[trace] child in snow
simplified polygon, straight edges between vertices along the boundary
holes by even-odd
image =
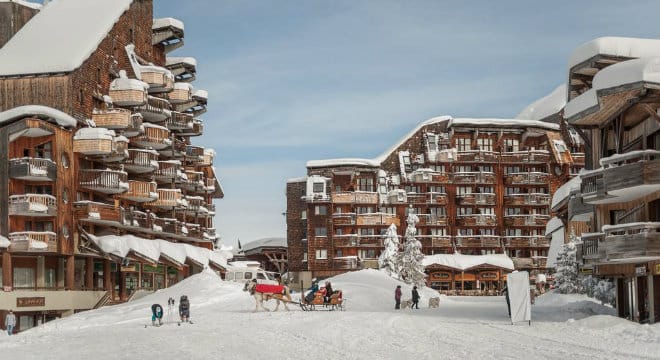
[[[188,322],[189,320],[190,315],[189,308],[190,306],[188,298],[186,295],[182,295],[180,299],[179,306],[179,311],[180,317],[182,322]]]
[[[152,314],[152,325],[156,327],[156,320],[158,320],[158,326],[162,325],[163,309],[160,304],[154,304],[151,306]]]

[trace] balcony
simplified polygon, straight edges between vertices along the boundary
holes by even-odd
[[[469,193],[457,195],[458,204],[465,206],[474,206],[479,205],[494,206],[496,203],[496,195],[493,193]]]
[[[208,214],[209,212],[206,202],[203,197],[199,196],[185,196],[184,199],[186,200],[187,204],[185,211],[187,214],[191,215]]]
[[[447,219],[446,215],[419,214],[417,215],[420,221],[417,226],[446,226],[448,222],[447,223]]]
[[[167,96],[171,104],[181,104],[193,101],[192,100],[192,96],[193,90],[191,84],[186,82],[176,82],[173,89]]]
[[[517,173],[510,173],[505,175],[505,180],[507,185],[544,185],[549,183],[550,178],[550,174],[541,172],[521,172]]]
[[[360,226],[381,225],[388,225],[395,224],[397,227],[400,226],[400,221],[398,217],[393,214],[379,213],[374,213],[370,214],[357,214],[356,225]]]
[[[456,225],[461,226],[497,226],[497,219],[496,215],[492,214],[471,214],[469,215],[457,215],[456,220]]]
[[[50,217],[57,216],[57,200],[53,195],[39,194],[24,194],[20,195],[11,195],[9,198],[9,216]]]
[[[436,172],[429,169],[419,169],[410,174],[408,179],[410,182],[421,183],[445,183],[449,182],[449,174],[445,173]]]
[[[602,204],[632,201],[651,193],[660,190],[660,159],[658,154],[647,151],[636,151],[625,154],[602,159],[603,168],[585,173],[581,177],[581,191],[583,201],[589,204]]]
[[[419,240],[424,248],[453,248],[452,240],[450,236],[433,235],[418,235],[415,239]]]
[[[390,201],[390,203],[403,203],[407,202],[411,204],[424,204],[447,205],[447,196],[445,193],[429,192],[426,193],[410,193],[406,194],[405,199],[407,201],[400,202],[398,201],[394,202]]]
[[[605,259],[607,256],[605,248],[600,249],[600,243],[604,240],[605,234],[603,233],[583,233],[581,237],[582,243],[582,259],[585,265],[592,265],[601,259]]]
[[[660,256],[660,222],[640,222],[636,223],[603,226],[603,231],[605,235],[604,239],[599,246],[599,250],[606,260],[624,259],[634,257],[643,257]]]
[[[146,103],[142,105],[135,108],[135,111],[139,112],[142,116],[144,120],[149,122],[158,123],[165,121],[170,116],[171,110],[171,104],[167,100],[160,98],[152,96],[148,96]]]
[[[522,226],[545,226],[548,221],[551,217],[549,215],[537,214],[519,214],[515,215],[504,215],[504,225],[507,226],[519,227]]]
[[[129,188],[126,192],[121,195],[121,199],[122,198],[129,201],[141,203],[146,202],[150,202],[158,199],[157,186],[158,185],[154,182],[139,181],[133,180],[128,181]]]
[[[131,174],[142,174],[154,172],[159,169],[159,164],[158,160],[159,154],[153,150],[137,149],[133,148],[128,150],[128,159],[123,163],[124,167],[124,170]]]
[[[338,204],[378,204],[378,193],[374,192],[364,192],[358,191],[356,192],[341,192],[332,194],[332,202]]]
[[[545,150],[530,150],[526,151],[504,152],[501,153],[501,161],[504,163],[528,163],[549,164],[551,157],[549,151]]]
[[[205,193],[212,193],[216,191],[216,179],[214,178],[207,178],[205,179],[204,180],[204,184],[201,190]]]
[[[76,219],[94,223],[114,225],[114,224],[121,223],[122,219],[122,208],[109,204],[86,201],[82,201],[74,203],[74,215]]]
[[[335,226],[350,225],[355,225],[356,221],[356,214],[354,213],[336,213],[332,215],[332,219],[333,223]]]
[[[502,236],[504,246],[507,247],[519,248],[528,247],[549,247],[549,240],[543,236]]]
[[[182,194],[180,189],[157,189],[158,199],[152,202],[146,204],[146,206],[151,207],[162,209],[169,210],[177,208],[184,208],[187,204],[183,198]]]
[[[141,80],[149,85],[148,92],[150,93],[160,93],[172,91],[174,86],[174,76],[170,71],[162,67],[151,65],[140,65],[140,74]]]
[[[184,157],[185,153],[186,146],[186,142],[176,137],[172,140],[174,141],[169,141],[168,145],[161,149],[157,149],[160,155],[166,157],[179,159]]]
[[[579,166],[584,167],[585,165],[585,154],[583,153],[574,153],[570,155],[572,155],[573,163],[575,166]]]
[[[165,126],[171,131],[177,131],[189,129],[193,128],[193,120],[192,115],[178,112],[172,111],[170,116],[165,122]]]
[[[346,235],[337,235],[333,236],[333,243],[335,247],[376,247],[380,248],[383,247],[383,240],[381,235],[366,235],[348,234]]]
[[[112,130],[120,130],[128,128],[131,124],[131,111],[124,109],[116,108],[118,109],[102,110],[95,110],[92,114],[92,119],[97,127],[102,128],[106,128]]]
[[[147,100],[147,91],[149,85],[139,80],[127,78],[126,72],[121,69],[119,73],[120,77],[112,81],[109,88],[109,94],[112,99],[113,104],[117,106],[127,107],[140,106],[145,104]]]
[[[496,179],[495,174],[491,172],[456,172],[452,174],[452,182],[456,184],[496,184]]]
[[[181,171],[181,165],[180,161],[176,160],[167,160],[165,161],[158,161],[158,169],[154,173],[154,180],[158,183],[174,183],[178,181],[184,175]]]
[[[180,187],[189,191],[196,191],[203,188],[205,184],[204,179],[204,173],[200,171],[185,170],[185,178],[186,180],[181,183]]]
[[[356,256],[351,256],[347,257],[335,257],[333,260],[333,269],[340,270],[357,270],[361,268]]]
[[[127,180],[127,173],[123,171],[112,170],[84,169],[79,171],[79,183],[81,188],[105,194],[118,194],[127,191],[129,187]]]
[[[9,252],[15,252],[56,253],[58,249],[57,236],[54,232],[47,232],[26,231],[22,232],[10,232],[8,238],[11,244],[9,248]]]
[[[204,129],[203,122],[199,119],[193,119],[192,122],[192,126],[185,129],[182,129],[178,131],[179,135],[184,136],[199,136],[203,134]]]
[[[514,266],[515,269],[531,269],[535,267],[534,264],[534,260],[535,259],[531,258],[513,257],[510,259],[512,259]]]
[[[57,177],[57,166],[53,160],[41,158],[29,158],[15,158],[10,160],[9,167],[9,176],[13,179],[28,181],[56,181]]]
[[[469,150],[465,151],[457,151],[457,162],[468,162],[491,163],[495,163],[499,161],[499,154],[495,152],[491,151],[473,150]]]
[[[195,80],[196,76],[196,70],[197,62],[195,58],[189,57],[166,57],[166,68],[172,72],[177,82],[190,82]]]
[[[167,128],[149,123],[143,124],[145,133],[134,137],[130,139],[130,142],[135,145],[142,148],[152,148],[156,150],[164,149],[172,145],[172,141],[169,138],[170,132]]]
[[[127,226],[137,227],[145,229],[153,230],[153,223],[156,218],[153,214],[148,214],[144,212],[136,210],[123,210],[122,213],[122,223]]]
[[[511,206],[549,206],[551,201],[550,195],[541,193],[530,193],[526,194],[513,194],[505,195],[504,200],[504,205]]]
[[[120,160],[126,157],[126,151],[128,147],[128,139],[122,136],[115,136],[115,131],[102,128],[80,128],[73,137],[73,151],[88,156],[98,156],[114,158],[119,157],[116,161]]]
[[[159,44],[163,46],[164,51],[166,54],[182,46],[183,46],[184,30],[184,23],[174,18],[160,18],[153,20],[152,29],[152,45],[156,45]]]
[[[191,145],[186,145],[186,161],[191,163],[196,164],[202,161],[205,153],[205,148],[203,147]]]
[[[471,247],[469,248],[477,247],[482,248],[486,247],[493,248],[497,248],[501,247],[500,237],[495,235],[459,235],[455,237],[456,246],[466,248]]]
[[[583,219],[587,216],[591,216],[594,212],[594,206],[584,202],[582,197],[579,193],[577,194],[573,194],[569,197],[568,208],[568,212],[570,219],[574,221],[579,219]]]

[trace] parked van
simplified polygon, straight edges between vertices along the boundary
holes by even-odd
[[[225,281],[231,281],[244,283],[253,279],[257,279],[257,283],[267,283],[278,284],[276,277],[276,273],[268,272],[260,268],[256,267],[232,267],[226,270],[225,277]]]

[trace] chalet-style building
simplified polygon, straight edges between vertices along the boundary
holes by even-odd
[[[222,272],[226,266],[226,253],[213,250],[217,239],[213,225],[214,207],[212,200],[224,196],[213,167],[214,151],[193,144],[193,138],[203,134],[203,121],[197,117],[206,111],[207,93],[190,85],[197,75],[195,58],[169,57],[168,53],[184,44],[184,23],[173,18],[153,19],[152,0],[59,0],[41,6],[22,1],[0,2],[0,174],[0,269],[0,323],[9,308],[17,312],[18,332],[49,320],[109,303],[126,301],[139,290],[151,291],[168,286],[207,267]]]
[[[287,238],[275,237],[254,240],[240,246],[234,253],[233,260],[239,260],[254,261],[258,263],[261,268],[267,271],[282,274],[288,271],[287,260]]]
[[[588,229],[578,229],[569,223],[567,231],[572,231],[581,239],[580,248],[583,270],[601,278],[614,278],[616,286],[618,315],[636,321],[653,323],[660,319],[660,110],[660,40],[606,37],[593,40],[576,49],[569,60],[567,103],[563,111],[563,116],[569,126],[578,131],[584,140],[587,170],[554,197],[553,208],[564,209],[568,220],[588,221]]]
[[[287,180],[287,229],[290,271],[307,283],[311,277],[322,277],[362,268],[375,267],[383,245],[383,234],[390,224],[397,224],[399,236],[404,234],[406,214],[412,209],[419,216],[418,235],[426,255],[459,253],[465,255],[505,254],[511,258],[515,269],[529,270],[532,274],[545,273],[549,242],[545,236],[545,227],[551,216],[550,199],[555,190],[569,178],[573,161],[569,148],[562,139],[560,125],[551,122],[513,119],[464,119],[441,116],[421,123],[399,142],[376,159],[333,159],[307,162],[307,177]],[[492,277],[500,269],[490,269],[480,277],[481,266],[473,269],[435,269],[443,275],[428,277],[435,287],[442,290],[494,290],[497,286]]]

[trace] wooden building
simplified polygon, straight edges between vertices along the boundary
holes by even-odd
[[[545,226],[551,216],[550,199],[555,190],[569,178],[573,161],[570,150],[562,139],[560,125],[543,121],[508,119],[458,119],[445,116],[424,121],[382,155],[374,159],[341,159],[308,161],[306,178],[290,179],[287,183],[287,223],[290,271],[306,278],[329,276],[348,271],[377,266],[377,260],[383,247],[383,234],[390,224],[397,224],[399,236],[404,234],[406,213],[412,208],[419,217],[418,236],[426,255],[459,253],[467,255],[505,254],[512,258],[515,268],[528,270],[533,274],[545,272],[549,242],[544,235]]]
[[[207,94],[188,83],[196,77],[196,61],[191,58],[169,58],[167,53],[183,44],[184,24],[173,18],[153,19],[153,2],[149,0],[68,0],[51,2],[41,7],[0,49],[0,173],[0,245],[1,263],[0,322],[8,308],[17,312],[19,331],[60,316],[114,302],[126,301],[139,290],[153,291],[170,285],[208,266],[222,272],[226,265],[226,257],[213,249],[217,239],[213,225],[214,207],[212,200],[224,196],[213,169],[214,151],[194,145],[193,139],[203,133],[203,121],[197,117],[206,110]],[[21,3],[1,3],[0,15],[24,16]]]
[[[599,277],[615,279],[618,315],[636,321],[653,323],[660,319],[660,117],[660,71],[660,39],[599,38],[580,46],[570,58],[568,79],[571,86],[563,116],[568,124],[577,130],[585,140],[587,171],[581,174],[579,184],[573,188],[568,199],[568,218],[588,216],[590,233],[577,233],[581,238],[581,258],[585,270]]]
[[[258,262],[262,269],[272,272],[283,274],[288,271],[287,260],[287,243],[286,238],[262,238],[243,244],[237,251],[233,259],[239,259]]]

